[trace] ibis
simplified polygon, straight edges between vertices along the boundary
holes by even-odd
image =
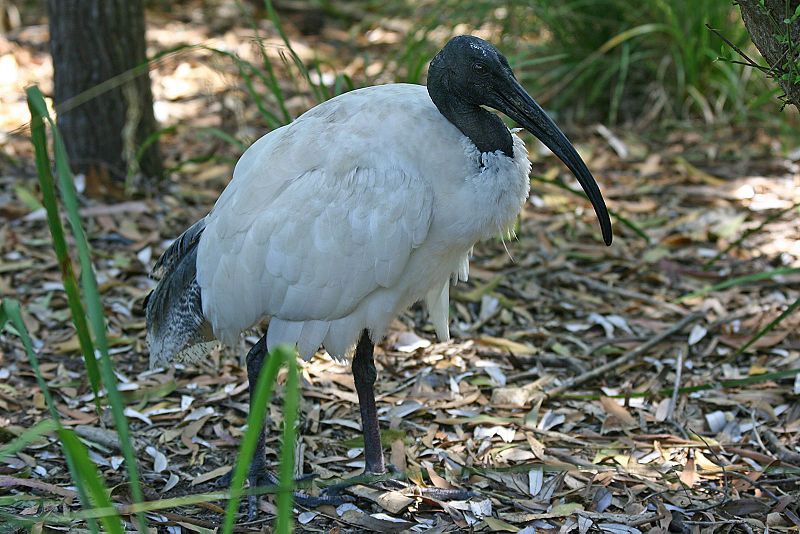
[[[524,142],[490,108],[503,113],[542,141],[572,171],[593,205],[606,245],[613,239],[609,215],[597,183],[569,140],[517,80],[505,57],[489,43],[474,36],[456,36],[430,61],[427,86],[397,83],[357,89],[315,106],[291,123],[262,136],[238,160],[232,178],[211,211],[174,241],[155,264],[154,276],[160,279],[145,305],[151,366],[202,358],[215,338],[232,347],[243,331],[269,316],[267,332],[245,357],[251,391],[269,349],[284,343],[294,345],[306,361],[321,347],[338,360],[351,360],[363,431],[365,471],[373,475],[386,472],[373,389],[377,374],[373,358],[374,345],[383,338],[391,321],[416,301],[424,302],[438,338],[448,340],[449,284],[468,279],[470,253],[477,241],[506,233],[528,199],[530,163]],[[264,431],[247,479],[253,486],[265,480]]]

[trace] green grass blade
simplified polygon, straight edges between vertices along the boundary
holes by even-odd
[[[704,287],[698,290],[691,292],[676,299],[674,303],[680,303],[690,298],[697,297],[701,297],[713,292],[722,290],[741,285],[770,279],[776,276],[800,273],[800,268],[781,268],[763,272],[755,273],[743,276],[732,278],[716,284]]]
[[[797,210],[800,212],[800,201],[786,208],[779,210],[765,219],[756,227],[750,229],[743,233],[739,238],[732,242],[723,250],[719,252],[705,263],[703,267],[706,270],[710,269],[718,260],[735,248],[739,248],[744,240],[755,234],[759,233],[769,224],[777,220],[790,211]]]
[[[298,416],[299,402],[299,389],[297,364],[295,351],[284,346],[280,346],[275,351],[275,355],[287,363],[288,373],[285,387],[283,413],[284,421],[283,438],[281,448],[279,475],[279,488],[277,496],[277,518],[276,533],[281,534],[288,534],[292,532],[293,522],[292,508],[294,495],[294,480],[296,424]]]
[[[56,198],[55,185],[47,149],[47,143],[43,118],[48,112],[40,91],[35,85],[27,90],[28,103],[31,114],[31,136],[35,151],[35,161],[47,217],[48,224],[53,241],[53,247],[58,261],[72,319],[80,345],[90,385],[97,400],[100,387],[100,371],[94,353],[94,346],[90,335],[83,304],[80,295],[72,261],[69,255],[63,228],[61,224]],[[99,400],[95,403],[99,407]]]
[[[745,386],[788,378],[800,374],[800,368],[795,368],[777,372],[754,375],[738,379],[731,379],[721,380],[717,382],[683,387],[678,389],[678,394],[686,394],[710,390],[715,390],[723,388],[733,388]],[[570,393],[565,392],[556,396],[559,398],[569,400],[597,400],[602,396],[599,394],[592,394]],[[638,392],[627,392],[622,394],[612,395],[601,395],[612,398],[644,398],[653,396],[653,391],[640,391]],[[673,392],[673,388],[662,388],[657,391],[657,394],[663,396],[670,396]]]
[[[215,127],[202,127],[197,129],[197,131],[211,136],[216,137],[243,152],[247,149],[246,145],[225,131]]]
[[[104,485],[95,465],[89,458],[87,450],[72,430],[61,428],[58,433],[65,450],[69,450],[76,463],[77,470],[88,492],[95,507],[113,510],[113,514],[103,515],[99,519],[105,531],[114,534],[124,534],[120,516],[113,507],[107,490]]]
[[[86,303],[89,320],[94,336],[94,343],[100,355],[100,371],[119,438],[134,502],[140,502],[144,499],[139,480],[136,464],[136,456],[132,443],[126,417],[122,397],[117,388],[117,382],[108,351],[108,343],[104,311],[92,264],[88,242],[80,219],[78,201],[65,147],[55,123],[48,113],[43,96],[38,88],[34,86],[27,91],[30,106],[37,111],[39,115],[50,123],[54,144],[54,154],[62,201],[64,205],[75,241],[81,268],[81,284]],[[146,519],[142,513],[137,516],[140,531],[147,532]],[[90,356],[85,361],[93,360]]]
[[[138,165],[147,149],[152,145],[160,140],[161,136],[167,134],[175,132],[179,126],[175,125],[172,125],[167,127],[161,128],[149,134],[142,142],[135,152],[134,159]],[[136,166],[130,166],[128,178],[129,180],[131,177],[131,172]]]
[[[321,86],[322,82],[319,84],[314,83],[309,70],[292,46],[288,37],[283,28],[282,24],[278,15],[274,8],[272,0],[264,0],[264,4],[269,17],[284,43],[287,49],[293,63],[304,79],[314,94],[315,100],[319,103],[326,100],[325,92]]]
[[[281,88],[279,81],[260,35],[260,30],[256,18],[250,17],[251,27],[253,29],[262,59],[263,69],[263,75],[262,79],[270,92],[276,100],[283,119],[282,123],[278,122],[273,128],[290,123],[292,119],[285,102],[285,97]]]
[[[777,317],[752,337],[743,345],[729,358],[732,359],[738,356],[748,349],[752,344],[772,330],[782,321],[800,307],[800,297]]]
[[[600,54],[604,54],[618,46],[636,37],[653,33],[663,32],[667,31],[667,26],[660,23],[649,23],[628,29],[616,35],[603,44],[597,51]]]
[[[44,419],[32,427],[26,430],[12,441],[0,447],[0,461],[19,452],[26,448],[30,444],[35,442],[40,438],[51,433],[58,428],[57,422],[52,419]]]
[[[265,58],[267,73],[263,72],[254,65],[233,53],[206,45],[198,45],[198,48],[229,59],[233,61],[244,81],[247,93],[251,98],[269,127],[273,129],[289,123],[291,119],[285,107],[282,93],[277,84],[277,78],[271,70],[271,66]],[[280,119],[268,110],[266,103],[260,92],[255,88],[254,77],[262,81],[276,98],[284,118]],[[259,42],[264,55],[266,54],[260,41]]]
[[[11,322],[22,342],[42,394],[44,398],[53,422],[60,428],[60,418],[46,382],[43,377],[31,339],[23,320],[19,305],[15,300],[5,299],[0,304],[2,308],[2,322]],[[75,459],[69,449],[64,448],[65,460],[72,479],[76,484],[81,503],[88,509],[91,505],[88,492],[79,476]],[[87,524],[91,532],[95,534],[99,532],[97,524],[94,520],[88,520]]]
[[[218,501],[227,497],[226,492],[207,492],[209,493],[194,494],[171,498],[143,502],[134,504],[87,508],[72,513],[56,514],[49,513],[45,517],[27,516],[28,519],[41,521],[46,520],[48,524],[55,525],[63,524],[68,525],[77,521],[85,520],[86,521],[118,515],[131,515],[143,512],[154,512]],[[0,496],[0,506],[13,504],[19,500],[20,495]],[[0,508],[0,517],[3,517],[3,512]],[[31,501],[38,498],[30,496]],[[4,532],[0,528],[0,533]]]
[[[272,393],[278,372],[282,363],[282,358],[274,351],[266,356],[254,391],[250,391],[251,400],[250,404],[251,408],[247,420],[247,430],[242,438],[231,482],[229,501],[227,505],[222,530],[223,534],[232,534],[243,490],[243,484],[246,478],[248,469],[253,457],[260,431],[263,426],[266,412]]]

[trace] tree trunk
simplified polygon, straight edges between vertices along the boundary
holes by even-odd
[[[800,110],[800,18],[796,18],[789,24],[784,23],[784,19],[791,19],[800,4],[800,0],[738,0],[743,20],[753,42],[767,62],[771,70],[771,75],[777,79],[785,93],[787,102],[792,103]]]
[[[148,146],[137,163],[137,152],[146,138],[158,129],[153,113],[149,72],[146,65],[144,10],[142,0],[48,0],[50,43],[54,69],[55,104],[59,126],[74,170],[86,174],[88,183],[108,187],[123,183],[131,171],[140,172],[151,179],[162,175],[162,165],[157,142]]]

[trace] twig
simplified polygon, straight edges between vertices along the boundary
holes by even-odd
[[[765,429],[762,433],[772,447],[779,460],[784,463],[788,463],[800,466],[800,454],[791,450],[784,446],[773,432]]]
[[[707,28],[721,39],[737,53],[748,62],[748,65],[752,67],[760,70],[763,72],[767,71],[766,67],[760,65],[753,60],[738,47],[732,42],[720,33],[717,29],[713,28],[708,24],[704,24]]]
[[[582,516],[594,521],[609,521],[625,525],[629,527],[636,527],[652,523],[664,518],[663,513],[655,513],[632,516],[627,514],[615,513],[599,513],[580,510],[576,512],[576,515]]]
[[[761,448],[763,450],[772,455],[772,451],[764,444],[759,431],[759,425],[756,420],[754,410],[751,410],[750,415],[751,421],[753,426],[752,428],[754,437],[755,437],[757,442]]]
[[[678,353],[676,365],[676,376],[672,395],[669,406],[667,417],[667,421],[674,421],[674,412],[676,405],[681,383],[683,363],[683,351],[678,349]]]
[[[566,273],[557,273],[556,278],[563,278],[582,283],[591,288],[602,292],[615,294],[626,298],[640,301],[654,306],[663,308],[675,313],[682,315],[686,313],[686,309],[670,302],[661,301],[643,293],[622,288],[615,287],[587,277]]]
[[[218,527],[218,523],[195,518],[193,517],[166,511],[160,511],[157,513],[167,519],[167,521],[156,522],[161,526],[174,525],[181,523],[189,524],[208,529],[213,529]],[[249,531],[249,528],[235,527],[235,531],[240,532]]]
[[[651,340],[645,343],[614,360],[606,364],[566,381],[561,385],[543,393],[546,398],[552,398],[572,389],[576,386],[605,374],[612,370],[617,368],[638,357],[668,337],[680,331],[686,326],[700,319],[703,315],[699,313],[693,313],[684,317],[677,323],[653,337]]]
[[[601,340],[595,344],[591,347],[588,354],[591,355],[598,351],[600,349],[606,346],[620,344],[625,343],[640,342],[645,341],[648,337],[640,336],[623,336],[625,337],[610,338],[606,338]]]
[[[762,492],[766,495],[776,503],[778,503],[780,500],[777,495],[767,488],[764,484],[757,480],[751,478],[745,474],[734,471],[730,471],[724,470],[724,474],[730,475],[756,488]]]
[[[692,429],[690,429],[696,437],[702,441],[706,446],[707,450],[713,455],[722,472],[723,478],[723,503],[729,501],[730,491],[728,480],[728,470],[726,470],[723,459],[719,456],[714,448],[710,446],[710,445],[702,435]],[[749,477],[745,477],[747,480],[752,481]],[[736,475],[739,473],[732,472]]]
[[[0,488],[5,488],[26,487],[35,490],[48,493],[69,499],[76,499],[78,495],[76,491],[34,479],[26,479],[10,476],[0,475]]]

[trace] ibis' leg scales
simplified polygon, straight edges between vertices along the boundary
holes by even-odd
[[[378,475],[386,472],[381,442],[377,410],[374,393],[374,386],[377,376],[373,355],[374,346],[368,332],[364,330],[357,345],[352,365],[352,370],[358,397],[362,423],[362,430],[364,439],[365,471],[368,474]]]

